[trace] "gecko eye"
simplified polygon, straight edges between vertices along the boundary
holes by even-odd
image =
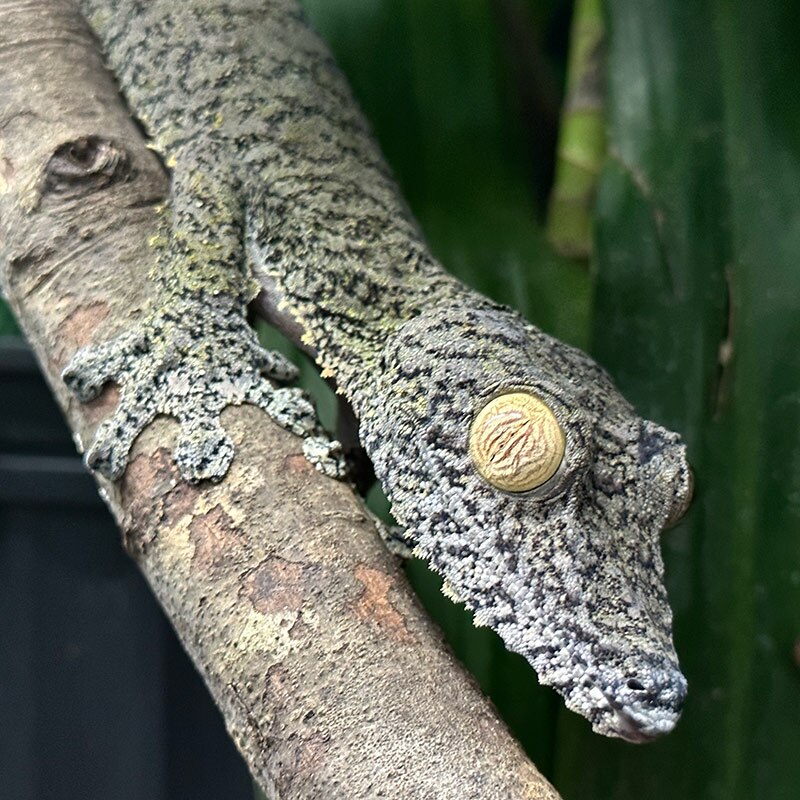
[[[525,392],[516,391],[500,395],[489,401],[476,416],[471,425],[469,436],[469,451],[478,472],[491,485],[503,491],[518,493],[529,491],[545,484],[557,471],[565,454],[566,442],[564,433],[550,408],[540,398]]]

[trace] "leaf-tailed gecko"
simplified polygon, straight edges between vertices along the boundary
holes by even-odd
[[[661,530],[682,515],[691,497],[691,474],[679,436],[639,417],[597,363],[454,279],[433,259],[332,57],[293,0],[79,0],[131,107],[171,171],[171,196],[153,245],[158,299],[138,325],[115,340],[79,351],[65,371],[65,381],[84,400],[96,395],[110,379],[122,386],[115,414],[101,426],[87,455],[88,464],[113,479],[124,473],[133,439],[159,413],[177,417],[182,430],[174,456],[187,480],[222,479],[235,453],[218,418],[226,404],[253,403],[305,439],[305,452],[321,470],[335,475],[342,469],[337,443],[327,439],[302,392],[283,385],[295,373],[290,363],[261,349],[245,319],[246,306],[261,289],[272,320],[313,354],[324,376],[333,379],[359,419],[359,434],[410,548],[444,576],[447,591],[471,609],[477,624],[488,625],[600,733],[643,742],[673,729],[687,690],[674,648],[659,543]]]

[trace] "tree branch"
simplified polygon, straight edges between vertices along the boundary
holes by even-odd
[[[128,551],[138,563],[208,685],[255,777],[271,798],[555,798],[553,790],[530,763],[423,612],[351,490],[316,473],[302,457],[300,440],[277,427],[258,409],[243,407],[227,409],[223,420],[238,446],[230,476],[221,485],[192,487],[181,481],[171,457],[176,424],[158,420],[138,439],[127,475],[116,486],[100,480],[101,490],[122,531]],[[167,178],[121,103],[88,30],[67,1],[0,4],[0,277],[6,295],[79,442],[89,442],[92,430],[116,405],[114,388],[86,407],[69,398],[58,374],[75,350],[91,341],[108,339],[130,324],[147,301],[148,238],[155,230],[155,205],[167,195]]]

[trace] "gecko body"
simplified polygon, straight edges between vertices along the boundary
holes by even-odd
[[[287,428],[305,437],[307,453],[323,471],[336,475],[342,468],[336,444],[325,437],[306,398],[290,386],[293,366],[261,350],[243,318],[246,305],[260,289],[274,322],[313,354],[325,376],[333,378],[359,419],[359,434],[410,546],[444,576],[449,591],[471,609],[478,624],[489,625],[601,733],[642,742],[670,731],[678,718],[687,688],[674,651],[659,543],[660,531],[686,509],[691,493],[690,473],[679,437],[638,416],[594,361],[456,281],[432,258],[331,56],[293,0],[199,0],[178,4],[161,0],[80,0],[133,112],[144,125],[172,173],[170,202],[155,246],[157,301],[139,325],[116,340],[80,351],[64,373],[68,384],[85,400],[111,379],[123,386],[118,410],[99,430],[86,460],[113,479],[123,473],[134,437],[158,414],[174,415],[182,426],[175,457],[188,480],[221,479],[235,454],[218,416],[228,403],[256,403]],[[494,399],[511,393],[533,399],[534,416],[501,418],[486,440],[498,458],[528,458],[540,430],[557,432],[547,479],[525,491],[507,491],[483,477],[471,441],[473,420]]]

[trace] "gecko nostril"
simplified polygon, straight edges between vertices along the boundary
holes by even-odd
[[[686,694],[686,680],[679,671],[674,671],[652,674],[647,671],[631,675],[620,684],[623,688],[621,693],[624,703],[652,705],[668,708],[679,711],[683,704]]]

